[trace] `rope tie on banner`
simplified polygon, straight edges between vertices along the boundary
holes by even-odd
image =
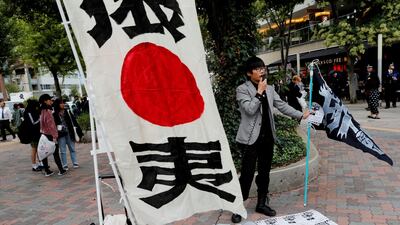
[[[114,192],[115,192],[115,189],[109,184],[102,180],[101,181],[102,183],[108,187]]]

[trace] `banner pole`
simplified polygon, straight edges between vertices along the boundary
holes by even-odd
[[[90,125],[91,129],[92,147],[93,154],[94,170],[95,176],[96,196],[99,220],[99,225],[102,225],[104,220],[101,208],[100,184],[99,177],[97,157],[96,153],[95,136],[94,124],[92,108],[90,103],[89,102],[89,107]],[[78,78],[80,81],[80,86],[81,86],[82,79],[81,76],[83,76],[83,69],[79,59],[73,39],[69,29],[68,23],[66,20],[65,13],[63,9],[62,4],[60,0],[56,0],[56,1],[61,18],[73,53],[78,69]],[[84,80],[84,84],[86,91],[87,89],[86,80],[85,82]],[[82,88],[80,87],[80,91]]]
[[[310,138],[311,122],[309,121],[307,121],[307,138],[306,157],[306,165],[305,172],[304,191],[304,207],[308,206],[307,205],[308,184],[309,166],[310,145]],[[309,93],[309,112],[313,111],[312,110],[312,100],[313,80],[313,70],[314,62],[311,62],[310,65],[310,74]]]
[[[70,21],[66,21],[65,13],[64,11],[61,3],[60,0],[56,0],[59,12],[62,19],[62,24],[63,24],[66,31],[69,42],[70,43],[74,58],[76,62],[78,69],[78,75],[80,90],[80,94],[82,94],[82,79],[83,81],[84,85],[86,88],[85,82],[86,81],[81,78],[83,78],[83,69],[77,52],[76,47],[74,42],[68,25]]]
[[[91,130],[92,146],[94,166],[95,177],[97,202],[99,219],[99,224],[103,225],[104,219],[102,215],[101,205],[100,186],[97,157],[96,148],[96,140],[94,122],[94,116],[93,99],[89,101],[89,106],[90,124]],[[80,82],[82,81],[81,76],[84,76],[83,68],[80,62],[79,58],[69,27],[70,22],[66,20],[65,13],[62,5],[61,0],[56,0],[59,12],[72,50],[78,69]],[[105,141],[108,145],[107,153],[118,187],[129,217],[133,225],[136,224],[136,220],[133,214],[133,212],[127,199],[126,194],[122,186],[122,183],[118,174],[116,166],[113,158],[110,151],[111,148],[108,141]],[[89,94],[89,92],[87,83],[85,78],[84,83],[85,88]],[[99,124],[98,124],[102,129],[104,132],[104,128]]]

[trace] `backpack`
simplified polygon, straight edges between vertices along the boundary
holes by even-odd
[[[32,126],[30,125],[30,121],[26,120],[23,120],[18,128],[18,130],[17,134],[20,140],[20,143],[25,144],[30,144],[33,140],[32,129],[31,131]]]

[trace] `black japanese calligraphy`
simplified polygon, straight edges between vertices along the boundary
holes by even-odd
[[[92,30],[88,31],[88,32],[95,40],[99,47],[100,47],[111,37],[112,33],[112,28],[110,20],[105,6],[103,0],[83,0],[83,1],[80,7],[91,17],[93,16],[95,20],[96,24],[93,28]]]
[[[122,28],[124,31],[131,39],[139,35],[147,33],[157,33],[164,34],[164,28],[167,29],[177,43],[186,36],[176,29],[184,25],[182,13],[176,0],[163,1],[159,0],[116,0],[121,2],[120,6],[109,16],[118,24],[122,24],[131,12],[135,25],[133,26],[127,26]],[[108,13],[103,0],[83,0],[81,7],[89,16],[95,18],[96,25],[88,32],[95,40],[100,48],[112,35],[112,28]],[[151,9],[159,21],[155,23],[151,23],[147,14],[144,2]],[[165,12],[166,8],[172,10],[172,15],[169,20]]]
[[[149,197],[141,198],[146,203],[156,208],[159,208],[177,198],[185,189],[189,185],[197,189],[215,194],[221,198],[233,203],[236,197],[229,193],[214,187],[228,183],[233,179],[231,171],[224,173],[191,173],[195,169],[222,169],[221,156],[220,154],[221,148],[219,141],[204,143],[184,143],[185,137],[169,137],[168,143],[156,144],[138,144],[131,141],[130,143],[133,153],[154,152],[159,152],[164,154],[153,154],[137,155],[136,157],[139,163],[158,162],[172,163],[175,167],[171,168],[166,168],[158,166],[140,166],[143,176],[142,181],[137,187],[151,191],[156,184],[171,186],[173,187],[169,190]],[[163,180],[158,178],[158,175],[167,175],[174,176],[176,180]],[[204,153],[198,154],[199,151]]]

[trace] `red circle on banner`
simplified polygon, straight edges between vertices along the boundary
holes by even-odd
[[[135,46],[128,52],[124,60],[121,76],[121,90],[123,98],[131,110],[144,119],[154,124],[162,126],[173,126],[183,124],[194,121],[200,117],[204,110],[204,102],[196,83],[193,75],[186,65],[182,63],[178,56],[174,54],[166,48],[150,43],[145,42]]]

